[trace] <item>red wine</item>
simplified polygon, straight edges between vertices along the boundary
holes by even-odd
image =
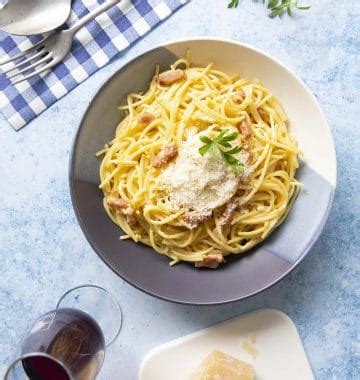
[[[46,357],[40,356],[35,356],[23,360],[22,362],[24,370],[31,380],[48,380],[52,379],[61,380],[71,380],[61,365],[52,359]]]
[[[104,356],[104,338],[101,330],[97,322],[86,313],[79,310],[67,308],[62,309],[57,309],[42,316],[33,326],[23,343],[23,352],[43,352],[47,354],[52,358],[57,359],[62,365],[58,364],[56,361],[46,357],[36,356],[23,359],[23,367],[30,380],[70,380],[64,366],[74,379],[84,379],[89,380],[95,378],[102,364]]]

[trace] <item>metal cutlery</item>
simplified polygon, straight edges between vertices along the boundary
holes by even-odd
[[[96,17],[121,1],[122,0],[108,0],[92,11],[68,29],[56,32],[26,50],[0,62],[0,66],[3,70],[3,73],[13,84],[16,84],[29,79],[40,74],[53,67],[64,59],[71,49],[73,38],[80,28]],[[2,66],[11,63],[15,63],[10,67],[6,67],[4,70]]]
[[[0,7],[0,29],[1,29],[10,34],[21,35],[32,35],[45,33],[54,30],[65,22],[70,15],[71,7],[71,0],[4,0],[0,0],[0,4],[4,2],[3,7]]]

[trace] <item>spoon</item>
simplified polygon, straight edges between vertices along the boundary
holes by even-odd
[[[45,33],[55,29],[64,23],[70,15],[71,7],[71,0],[0,0],[0,29],[10,34],[19,35],[32,35]]]

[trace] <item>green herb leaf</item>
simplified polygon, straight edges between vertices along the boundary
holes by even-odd
[[[239,174],[244,172],[244,166],[241,162],[240,164],[238,164],[234,166],[232,166],[232,169],[235,174]]]
[[[202,156],[206,154],[205,153],[209,152],[208,151],[212,145],[213,144],[206,144],[199,148],[199,152],[201,156],[202,154]]]
[[[292,17],[292,13],[291,6],[289,3],[287,7],[287,12],[290,17]]]
[[[238,135],[238,133],[236,132],[234,132],[228,135],[224,135],[222,138],[222,141],[232,141],[236,139]]]
[[[292,17],[294,9],[301,10],[306,10],[310,9],[310,6],[303,6],[299,5],[299,0],[267,0],[267,7],[270,10],[269,17],[272,18],[279,16],[280,18],[285,12],[291,17]],[[240,2],[238,0],[231,0],[228,4],[228,8],[236,8]],[[264,5],[266,2],[265,0],[252,0],[256,2],[261,1]]]
[[[226,162],[231,165],[235,165],[239,163],[239,161],[237,159],[230,155],[227,155],[225,152],[223,156],[224,157]]]
[[[269,0],[268,3],[268,4],[267,8],[270,9],[275,7],[279,4],[279,0]]]
[[[203,157],[207,152],[212,155],[216,154],[216,152],[219,152],[225,163],[227,165],[231,168],[234,173],[238,174],[244,171],[244,166],[237,158],[232,156],[238,153],[242,150],[242,146],[237,146],[233,147],[229,142],[235,140],[239,135],[236,131],[228,134],[229,130],[225,129],[220,132],[218,136],[213,140],[203,135],[199,137],[201,141],[205,144],[199,148],[199,152]],[[228,150],[224,150],[224,148],[232,148]]]
[[[212,140],[208,137],[204,135],[201,135],[200,138],[201,141],[207,144],[212,144]]]
[[[274,18],[279,15],[279,12],[277,10],[273,10],[268,16],[271,18]]]
[[[229,4],[228,3],[228,8],[236,8],[238,6],[239,2],[239,0],[231,0]]]
[[[224,129],[217,137],[216,140],[217,142],[221,141],[223,137],[228,131],[228,129]]]
[[[229,154],[235,154],[239,153],[242,149],[242,147],[238,146],[232,149],[227,151],[226,153]]]
[[[231,144],[228,142],[224,141],[220,141],[217,143],[225,147],[230,148],[231,148]]]

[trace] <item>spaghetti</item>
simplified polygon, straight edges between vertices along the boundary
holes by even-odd
[[[189,60],[181,58],[171,66],[171,70],[160,74],[157,70],[148,90],[143,94],[129,94],[126,105],[119,108],[128,112],[117,128],[115,136],[98,155],[104,155],[100,168],[101,188],[104,194],[104,206],[109,216],[125,233],[121,238],[129,238],[152,247],[156,251],[171,258],[171,265],[181,261],[193,262],[197,266],[217,267],[226,255],[246,252],[267,237],[285,217],[300,186],[295,178],[299,152],[296,141],[289,133],[286,115],[276,98],[259,82],[228,75],[213,68],[212,63],[205,67],[191,67]],[[176,163],[180,161],[188,140],[201,133],[214,139],[225,130],[236,131],[236,139],[231,143],[241,147],[241,152],[235,158],[246,170],[239,174],[230,174],[230,169],[224,161],[223,169],[228,176],[238,175],[237,186],[223,204],[202,214],[180,204],[174,204],[175,190],[164,184],[164,177],[171,169],[176,176]],[[211,159],[208,152],[201,157],[200,153],[196,160]],[[207,191],[207,184],[201,191]],[[201,177],[207,173],[198,173]]]

